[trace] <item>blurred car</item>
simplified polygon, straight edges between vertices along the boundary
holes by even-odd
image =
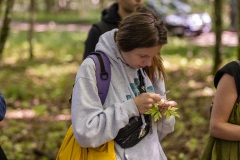
[[[196,36],[201,34],[202,33],[207,33],[211,31],[212,27],[212,20],[209,14],[205,12],[203,13],[197,13],[191,12],[191,8],[188,4],[184,3],[179,0],[148,0],[148,4],[147,5],[161,17],[164,23],[168,30],[168,31],[174,35],[181,36]]]

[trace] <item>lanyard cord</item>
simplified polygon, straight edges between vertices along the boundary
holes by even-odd
[[[119,63],[121,67],[121,69],[123,73],[124,77],[127,82],[127,86],[133,98],[135,98],[135,95],[132,90],[129,84],[130,84],[127,77],[124,69],[122,64],[121,59],[118,59]],[[146,125],[145,119],[143,114],[141,114],[141,118],[143,123],[141,127],[142,131],[145,127]],[[141,72],[143,73],[142,69],[140,67]],[[144,80],[144,84],[146,85],[145,81],[145,77]]]

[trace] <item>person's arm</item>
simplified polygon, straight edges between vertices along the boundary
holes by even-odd
[[[4,118],[6,111],[6,103],[4,98],[0,92],[0,120],[1,122]]]
[[[129,118],[135,116],[139,116],[138,110],[133,100],[133,99],[122,101],[115,102],[108,96],[112,96],[108,94],[106,101],[108,101],[108,97],[113,103],[109,106],[102,106],[98,93],[96,83],[96,79],[95,64],[91,58],[86,58],[88,59],[84,60],[77,74],[72,96],[71,114],[72,116],[72,124],[74,132],[74,135],[78,143],[83,147],[97,147],[115,138],[119,130],[128,124]],[[110,85],[111,88],[111,82]]]
[[[95,47],[98,42],[99,38],[101,34],[98,28],[93,25],[88,34],[87,40],[85,42],[85,47],[83,61],[90,53],[95,51]]]
[[[228,120],[233,108],[237,98],[237,92],[234,77],[230,75],[225,73],[220,80],[217,87],[215,96],[210,120],[210,132],[211,136],[222,139],[235,141],[239,141],[240,139],[240,126],[228,123]]]

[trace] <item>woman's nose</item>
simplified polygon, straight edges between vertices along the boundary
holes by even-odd
[[[145,65],[149,67],[150,67],[152,63],[152,59],[150,58],[149,58],[145,60]]]

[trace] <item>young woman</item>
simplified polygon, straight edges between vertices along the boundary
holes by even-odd
[[[167,159],[163,151],[160,141],[164,136],[174,130],[175,119],[172,115],[170,119],[162,118],[155,123],[152,117],[144,114],[157,102],[161,102],[166,98],[164,94],[165,90],[164,78],[165,74],[162,60],[158,54],[163,45],[167,43],[167,32],[160,18],[150,10],[144,7],[140,7],[133,13],[122,20],[118,29],[114,29],[106,33],[101,36],[95,50],[104,52],[110,60],[111,72],[111,80],[107,96],[104,104],[102,105],[97,91],[96,82],[95,65],[93,59],[86,58],[83,62],[77,74],[72,97],[72,122],[75,138],[82,147],[97,147],[114,139],[114,146],[116,155],[116,159],[121,160],[129,159],[130,160],[144,160],[148,159],[155,160],[165,160]],[[141,121],[145,126],[139,130],[139,128],[128,133],[130,135],[135,131],[140,131],[137,137],[127,139],[127,133],[123,138],[118,138],[122,133],[121,129],[131,125],[137,121]],[[164,113],[168,106],[175,106],[176,102],[172,101],[170,102],[164,101],[164,103],[160,103],[159,110]]]
[[[202,156],[202,160],[210,160],[208,159],[215,160],[220,159],[224,160],[226,159],[231,160],[235,160],[240,159],[240,133],[239,135],[240,129],[240,104],[239,106],[240,100],[240,60],[230,62],[224,66],[219,70],[217,72],[214,79],[214,84],[216,88],[216,93],[214,97],[210,121],[210,135],[209,140]]]

